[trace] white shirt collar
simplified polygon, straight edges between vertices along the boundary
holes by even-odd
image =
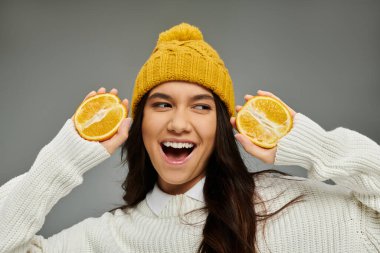
[[[156,183],[152,191],[148,193],[146,197],[148,206],[150,207],[153,212],[157,215],[159,215],[169,201],[173,196],[164,192],[159,188],[157,184]],[[203,189],[205,181],[205,177],[198,182],[190,189],[186,192],[183,194],[189,197],[204,203]]]

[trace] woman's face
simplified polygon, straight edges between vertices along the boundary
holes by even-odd
[[[198,85],[180,81],[174,81],[161,84],[150,91],[149,95],[144,108],[144,114],[142,124],[142,134],[145,147],[149,155],[151,161],[158,174],[158,184],[163,191],[172,194],[177,194],[184,193],[200,180],[204,175],[206,166],[209,158],[214,148],[214,144],[216,131],[216,108],[212,93],[206,89]]]

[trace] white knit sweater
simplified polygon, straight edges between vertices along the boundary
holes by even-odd
[[[341,127],[328,132],[299,112],[295,117],[294,126],[291,132],[279,142],[275,165],[297,165],[306,168],[309,173],[309,179],[283,176],[262,176],[257,181],[258,192],[262,198],[269,200],[265,204],[269,212],[274,211],[301,194],[305,194],[304,201],[290,206],[267,222],[262,234],[263,225],[258,226],[258,246],[261,252],[380,252],[380,146],[361,134]],[[9,181],[0,188],[0,252],[111,252],[196,252],[202,237],[203,222],[207,214],[199,211],[183,216],[187,211],[202,207],[203,203],[183,194],[172,197],[158,215],[152,211],[145,200],[128,213],[118,210],[114,213],[105,213],[100,217],[87,219],[49,238],[45,238],[35,234],[42,227],[46,215],[57,202],[82,182],[84,173],[110,156],[100,143],[85,141],[78,136],[70,119],[68,120],[56,137],[41,150],[32,167],[28,172]],[[328,185],[319,181],[333,179],[338,185]],[[198,222],[195,226],[186,224]]]

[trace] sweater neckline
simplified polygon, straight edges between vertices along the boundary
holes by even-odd
[[[200,180],[200,181],[196,183],[193,187],[183,194],[175,195],[171,195],[164,192],[160,189],[156,183],[152,191],[147,194],[146,199],[147,204],[151,210],[156,216],[160,216],[161,212],[166,208],[169,203],[170,205],[173,198],[178,199],[184,199],[184,195],[185,196],[201,203],[204,203],[203,189],[205,181],[205,177]],[[172,202],[177,202],[177,200],[173,200]]]

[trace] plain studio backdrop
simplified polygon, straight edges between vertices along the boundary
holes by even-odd
[[[72,115],[86,94],[103,86],[109,90],[114,87],[118,89],[121,97],[131,99],[135,76],[152,51],[160,32],[182,22],[187,22],[200,28],[206,40],[219,52],[229,70],[235,85],[236,104],[242,104],[244,94],[253,94],[259,89],[270,91],[277,95],[296,111],[306,115],[328,130],[341,126],[361,132],[375,141],[380,143],[380,98],[380,1],[360,0],[294,1],[143,1],[8,1],[0,0],[0,153],[0,185],[29,170],[42,147],[50,142],[64,124]],[[40,234],[50,236],[88,217],[98,217],[104,212],[122,204],[122,190],[120,186],[127,173],[127,168],[120,166],[120,148],[113,156],[85,174],[84,182],[59,202],[48,215]],[[259,170],[269,167],[244,154],[250,170]],[[306,176],[306,171],[299,167],[276,167],[297,176]]]

